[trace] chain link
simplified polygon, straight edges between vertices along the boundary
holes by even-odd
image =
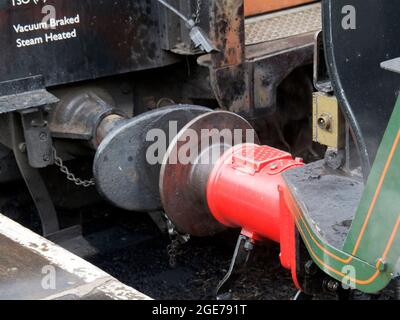
[[[193,16],[194,21],[197,26],[201,21],[200,19],[201,19],[202,0],[197,0],[196,11],[194,15]]]
[[[53,152],[55,161],[55,165],[59,167],[61,172],[66,175],[67,180],[68,180],[74,183],[75,185],[80,186],[86,188],[90,187],[95,186],[95,182],[94,178],[93,178],[89,180],[84,180],[76,177],[64,164],[62,159],[58,156],[55,148],[53,148]]]
[[[182,245],[186,243],[190,240],[190,235],[186,234],[180,234],[176,229],[172,221],[165,215],[165,217],[167,220],[168,231],[171,242],[167,247],[167,250],[169,258],[169,264],[171,268],[175,268],[177,264],[177,256],[181,254],[182,254]]]
[[[167,250],[169,258],[169,264],[171,268],[176,268],[177,264],[177,257],[180,253],[180,244],[178,239],[173,239],[169,245],[167,246]]]

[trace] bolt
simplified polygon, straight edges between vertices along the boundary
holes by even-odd
[[[26,143],[20,143],[18,147],[20,151],[20,152],[25,153],[26,151]]]
[[[332,117],[328,114],[321,114],[318,119],[317,121],[318,125],[321,129],[326,131],[330,131],[332,126]]]
[[[326,288],[330,291],[333,292],[337,292],[337,291],[339,288],[339,282],[333,280],[329,280],[326,284]]]
[[[314,262],[310,260],[311,261],[308,261],[305,265],[305,270],[306,274],[310,275],[314,275],[316,274],[318,270]]]
[[[42,141],[46,141],[47,139],[47,133],[43,132],[42,131],[39,135],[39,139]]]
[[[345,161],[345,152],[342,150],[340,150],[332,148],[328,148],[328,149],[325,156],[325,162],[328,166],[329,167],[335,170],[339,169],[340,168],[344,165]]]
[[[379,258],[376,263],[379,271],[384,272],[387,270],[387,262],[381,258]]]

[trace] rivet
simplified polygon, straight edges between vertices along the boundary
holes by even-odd
[[[379,271],[383,272],[387,270],[387,263],[384,259],[380,258],[377,261],[377,266]]]

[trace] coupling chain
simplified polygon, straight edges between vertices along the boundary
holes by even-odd
[[[197,0],[196,9],[196,11],[194,15],[193,16],[194,21],[197,26],[201,21],[200,19],[201,19],[202,0]]]
[[[60,171],[61,172],[66,175],[67,180],[68,180],[74,183],[75,185],[80,186],[86,188],[90,187],[95,186],[95,182],[94,178],[89,179],[91,180],[86,180],[76,177],[75,174],[70,171],[68,167],[64,164],[62,159],[58,156],[55,148],[53,148],[54,159],[55,161],[55,165],[59,167]]]
[[[182,250],[182,245],[186,243],[190,240],[190,235],[188,234],[182,234],[177,231],[176,228],[171,220],[165,215],[165,216],[167,220],[168,232],[171,242],[167,247],[167,250],[169,258],[169,264],[171,268],[175,268],[177,265],[177,256],[183,253]]]

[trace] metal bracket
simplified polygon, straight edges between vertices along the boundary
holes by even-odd
[[[59,100],[45,89],[44,80],[42,76],[35,76],[33,77],[27,78],[4,82],[0,83],[0,114],[9,112],[25,110],[31,108],[41,107],[52,104],[57,103]]]
[[[337,149],[340,149],[344,147],[345,137],[345,121],[341,112],[337,98],[335,96],[319,92],[313,93],[313,141],[317,142],[323,145]]]
[[[219,284],[216,291],[217,300],[228,300],[232,299],[232,290],[233,286],[238,279],[241,275],[243,271],[247,266],[254,248],[254,240],[244,235],[240,235],[237,242],[234,253],[229,270],[225,276]]]
[[[52,141],[49,129],[47,123],[44,119],[43,108],[58,102],[59,100],[45,89],[44,80],[42,76],[34,76],[32,77],[4,82],[0,83],[0,113],[10,113],[18,110],[22,116],[22,121],[25,139],[22,143],[26,143],[24,147],[27,151],[30,165],[34,168],[43,168],[53,163],[52,148]]]
[[[209,53],[217,50],[212,42],[207,35],[201,28],[196,25],[196,21],[187,18],[178,10],[166,1],[162,0],[158,0],[159,3],[179,17],[180,19],[184,21],[186,26],[190,31],[189,35],[194,44],[195,48],[199,48],[203,51]]]
[[[65,229],[61,229],[58,215],[46,185],[38,169],[31,166],[28,159],[27,150],[24,146],[24,131],[20,120],[17,113],[10,113],[9,116],[10,129],[12,136],[12,146],[16,162],[38,212],[41,223],[43,236],[55,242],[61,242],[67,239],[81,235],[82,231],[80,225],[76,225]]]
[[[38,170],[30,165],[28,159],[26,152],[21,147],[24,140],[22,127],[17,118],[18,114],[14,113],[10,113],[10,122],[14,155],[22,176],[28,188],[32,198],[38,211],[41,222],[43,234],[45,236],[58,232],[60,229],[57,213],[46,186]]]
[[[50,129],[47,122],[44,119],[43,110],[34,108],[36,109],[28,109],[21,112],[23,126],[25,139],[26,150],[28,155],[29,163],[33,168],[43,168],[54,163],[54,156],[52,151],[53,145]]]

